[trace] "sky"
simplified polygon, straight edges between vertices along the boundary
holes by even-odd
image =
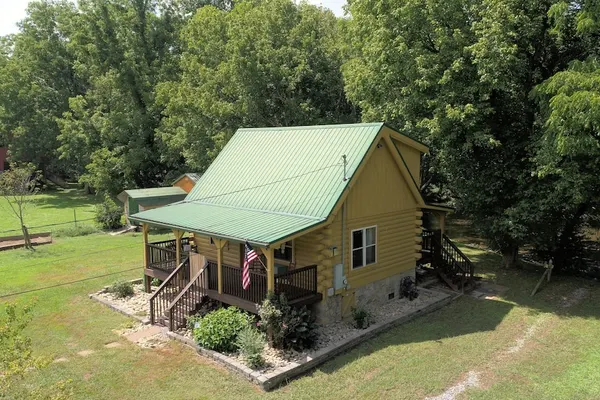
[[[12,33],[16,33],[18,30],[16,23],[25,17],[25,10],[30,0],[0,0],[0,36]],[[323,6],[329,8],[338,16],[343,16],[342,6],[345,4],[345,0],[308,0],[310,3]]]

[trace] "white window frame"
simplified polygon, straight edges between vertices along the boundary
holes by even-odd
[[[279,261],[281,263],[294,263],[295,261],[295,242],[294,240],[290,240],[291,244],[290,246],[292,255],[291,260],[287,260],[278,258],[275,257],[275,261]],[[288,242],[287,240],[286,243]]]
[[[351,230],[350,263],[352,270],[357,269],[363,268],[377,263],[378,254],[378,232],[377,225],[373,225],[362,228]],[[362,250],[363,263],[360,267],[355,267],[353,263],[353,259],[354,250]],[[375,258],[373,262],[368,264],[366,263],[366,259],[367,255],[366,248],[371,246],[375,246]],[[366,240],[367,236],[366,231],[373,228],[375,229],[375,240],[374,244],[366,246]],[[354,232],[358,231],[362,231],[362,243],[360,247],[355,249],[354,246]]]

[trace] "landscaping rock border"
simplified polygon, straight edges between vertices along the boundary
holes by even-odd
[[[112,309],[120,313],[135,319],[145,325],[150,324],[150,319],[139,316],[132,313],[119,307],[104,299],[96,295],[99,293],[106,292],[111,286],[106,286],[98,292],[87,295],[89,298],[107,306]],[[129,281],[130,283],[135,284],[139,284],[143,282],[143,279],[134,279]]]
[[[304,360],[297,362],[293,362],[286,366],[277,368],[273,371],[265,374],[259,371],[255,371],[243,364],[238,360],[221,353],[202,348],[191,339],[174,332],[167,332],[167,336],[193,348],[200,354],[213,360],[253,382],[266,391],[272,390],[283,383],[301,375],[340,354],[385,331],[409,321],[417,317],[439,309],[461,296],[462,294],[447,295],[433,303],[406,315],[380,323],[376,323],[363,330],[357,335],[332,344],[313,353]],[[431,290],[421,288],[418,290]]]

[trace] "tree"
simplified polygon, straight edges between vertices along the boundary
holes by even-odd
[[[28,337],[24,336],[23,332],[31,320],[32,316],[32,304],[19,307],[14,303],[7,303],[3,306],[4,310],[4,314],[0,319],[0,393],[4,393],[11,385],[15,378],[23,376],[28,370],[39,367],[43,364],[42,360],[33,356],[31,341]]]
[[[12,161],[22,163],[33,163],[45,176],[65,173],[65,167],[58,159],[57,146],[57,137],[59,130],[56,120],[68,107],[68,99],[82,91],[83,87],[75,72],[75,61],[69,49],[68,39],[74,22],[77,18],[75,7],[71,1],[35,1],[28,4],[26,18],[20,22],[20,32],[1,39],[0,50],[0,133],[6,137],[0,140],[9,144]]]
[[[0,194],[5,200],[3,207],[19,221],[25,242],[25,248],[33,250],[29,233],[25,223],[25,217],[29,206],[33,203],[36,192],[34,177],[34,169],[32,165],[20,167],[13,163],[10,169],[0,174]]]
[[[350,99],[361,107],[364,120],[388,120],[405,132],[429,143],[436,155],[432,168],[448,186],[459,208],[473,219],[474,224],[487,238],[490,244],[502,252],[507,267],[516,265],[519,246],[528,242],[539,233],[535,229],[546,222],[556,227],[566,214],[576,208],[570,203],[567,211],[560,201],[568,196],[566,186],[559,186],[560,192],[555,192],[554,180],[537,174],[536,154],[541,131],[539,108],[531,93],[541,83],[566,66],[577,48],[561,45],[551,33],[548,12],[555,1],[545,0],[522,2],[514,0],[429,1],[407,0],[392,2],[385,0],[355,0],[350,3],[351,14],[350,35],[352,59],[344,65],[347,92]],[[544,203],[545,213],[536,212],[536,207]],[[544,229],[545,237],[540,240],[549,240],[551,233]]]
[[[356,121],[356,112],[345,98],[340,68],[343,60],[337,19],[331,12],[305,3],[298,5],[288,0],[276,0],[262,2],[246,1],[238,2],[231,11],[225,11],[209,6],[201,8],[186,25],[181,35],[183,50],[179,64],[181,77],[159,84],[158,102],[166,108],[158,132],[166,147],[165,157],[173,164],[179,163],[182,156],[189,168],[200,171],[205,169],[237,128],[255,126],[284,126],[347,122]]]
[[[71,98],[68,109],[59,121],[61,132],[59,136],[61,159],[73,166],[74,175],[82,181],[101,191],[117,193],[125,187],[140,187],[155,186],[162,183],[168,166],[162,162],[160,144],[155,137],[155,131],[161,119],[161,109],[155,102],[155,90],[157,83],[177,74],[176,61],[178,51],[177,34],[185,9],[169,2],[137,0],[114,0],[109,1],[87,0],[79,2],[80,12],[77,31],[71,38],[71,47],[76,55],[78,67],[78,75],[89,84],[85,93]]]

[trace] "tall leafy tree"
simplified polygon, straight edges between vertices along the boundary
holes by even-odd
[[[158,132],[167,147],[166,157],[177,161],[182,155],[190,168],[201,171],[206,169],[214,155],[239,126],[284,126],[355,121],[355,114],[345,97],[340,69],[342,61],[338,23],[334,15],[329,11],[303,3],[298,5],[289,0],[245,1],[237,3],[231,12],[205,6],[188,22],[181,35],[184,48],[180,63],[182,72],[179,79],[161,84],[158,94],[159,102],[165,106],[165,116]]]
[[[176,42],[178,25],[186,10],[171,3],[142,0],[84,0],[79,3],[80,9],[79,29],[72,39],[71,45],[77,56],[77,73],[89,83],[85,94],[69,99],[70,108],[59,122],[61,127],[61,157],[74,167],[74,173],[80,175],[80,179],[97,189],[114,193],[126,187],[143,187],[161,184],[167,166],[161,161],[159,145],[154,135],[161,119],[161,108],[155,102],[155,88],[159,82],[177,74],[176,60],[178,46]]]
[[[534,236],[535,227],[562,214],[558,201],[546,202],[547,212],[530,212],[553,193],[553,180],[536,175],[537,165],[534,160],[541,128],[537,104],[530,94],[536,86],[567,65],[573,49],[559,44],[551,33],[548,12],[555,1],[539,0],[524,2],[513,0],[428,1],[422,0],[355,0],[350,3],[352,18],[350,29],[353,57],[344,67],[347,92],[351,100],[360,106],[365,120],[382,119],[390,121],[408,133],[428,142],[435,151],[434,171],[444,176],[460,209],[467,213],[493,246],[501,250],[507,266],[516,265],[518,247]],[[565,195],[563,190],[555,199]]]
[[[557,192],[566,194],[557,199],[562,203],[562,212],[557,220],[561,223],[552,227],[554,239],[540,247],[548,254],[562,261],[572,248],[569,244],[577,234],[577,229],[585,216],[597,216],[600,196],[600,113],[600,4],[595,1],[576,1],[572,2],[560,1],[553,5],[549,12],[552,25],[552,33],[561,46],[572,49],[573,56],[568,67],[558,72],[537,87],[535,93],[541,107],[541,117],[544,127],[539,143],[536,159],[539,165],[539,176],[555,182],[557,186],[567,189]],[[555,198],[554,192],[550,198]]]
[[[45,174],[59,174],[64,172],[64,166],[59,162],[57,153],[59,128],[55,119],[68,109],[68,99],[81,92],[82,86],[74,71],[74,58],[68,47],[68,38],[72,31],[72,24],[77,18],[74,4],[68,1],[53,1],[47,0],[31,2],[27,9],[27,17],[19,24],[21,32],[1,39],[0,48],[0,131],[4,137],[2,141],[8,143],[11,153],[11,159],[16,162],[35,164]]]

